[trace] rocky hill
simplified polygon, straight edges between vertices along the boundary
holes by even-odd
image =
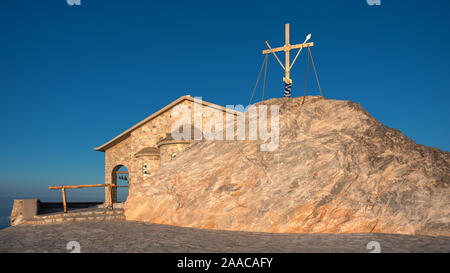
[[[376,120],[357,103],[316,97],[271,99],[258,104],[280,105],[280,147],[272,152],[260,152],[259,141],[202,141],[194,144],[187,150],[152,176],[144,183],[132,185],[125,207],[126,219],[190,227],[232,230],[290,233],[348,233],[371,232],[440,235],[450,236],[450,153],[417,144],[397,130],[385,126]]]

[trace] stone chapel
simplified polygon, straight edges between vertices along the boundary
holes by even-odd
[[[157,171],[168,162],[175,159],[190,145],[192,141],[198,141],[192,137],[190,140],[181,139],[177,140],[172,137],[172,125],[181,117],[172,115],[171,110],[178,105],[184,105],[190,110],[191,116],[191,133],[193,137],[195,131],[202,131],[194,126],[194,104],[202,104],[195,106],[203,111],[208,110],[214,113],[213,117],[218,114],[223,115],[222,119],[225,125],[226,115],[232,115],[233,119],[241,113],[218,105],[201,100],[195,100],[190,94],[179,98],[117,136],[99,147],[93,149],[105,153],[105,184],[116,184],[119,173],[119,169],[124,165],[128,171],[128,182],[131,190],[133,184],[140,183]],[[110,187],[106,187],[105,191],[105,203],[109,203],[111,198],[113,202],[117,202],[117,188],[113,188],[110,193]],[[202,123],[208,122],[211,117],[202,117]],[[178,130],[182,133],[182,127]]]

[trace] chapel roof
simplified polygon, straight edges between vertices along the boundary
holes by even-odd
[[[197,102],[191,95],[186,95],[179,98],[158,111],[154,113],[145,119],[128,129],[109,141],[98,147],[94,148],[94,150],[104,152],[108,149],[119,143],[130,136],[132,132],[170,109],[176,105],[184,101],[188,101]],[[206,106],[227,112],[237,115],[241,114],[241,112],[237,111],[215,104],[208,102],[202,100],[202,105]]]

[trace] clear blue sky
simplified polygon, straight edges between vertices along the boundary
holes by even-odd
[[[102,183],[104,179],[104,154],[92,150],[182,95],[190,94],[218,104],[247,104],[263,59],[264,40],[269,40],[272,46],[280,46],[284,41],[284,23],[291,22],[291,43],[301,43],[310,32],[316,45],[312,50],[324,94],[327,98],[352,100],[360,103],[376,118],[386,125],[400,130],[418,143],[450,151],[449,99],[450,79],[450,1],[381,1],[382,6],[368,6],[365,0],[263,1],[183,1],[81,0],[81,6],[68,6],[66,0],[40,1],[9,0],[0,2],[0,122],[1,128],[0,197],[15,198],[26,197],[59,198],[59,192],[50,192],[47,187],[54,184],[79,184]],[[282,70],[274,58],[269,56],[266,97],[282,97]],[[293,69],[293,97],[302,95],[307,57],[303,53]],[[82,197],[83,191],[71,193]],[[317,89],[310,80],[310,89]]]

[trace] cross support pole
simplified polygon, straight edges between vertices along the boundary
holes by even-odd
[[[291,49],[289,48],[290,44],[290,37],[289,28],[289,24],[285,24],[285,46],[287,47],[285,51],[285,78],[283,79],[286,84],[292,84],[292,80],[290,78],[290,51]]]

